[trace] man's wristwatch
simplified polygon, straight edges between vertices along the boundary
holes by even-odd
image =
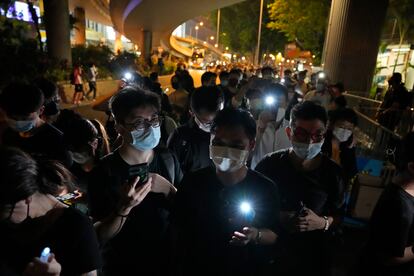
[[[323,230],[326,232],[327,231],[328,231],[330,225],[329,224],[329,220],[327,216],[323,216],[323,217],[325,221],[325,225]]]

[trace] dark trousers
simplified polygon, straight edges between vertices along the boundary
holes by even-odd
[[[96,85],[96,81],[89,81],[89,90],[86,96],[88,97],[91,92],[93,92],[93,99],[97,98],[96,97],[96,90],[97,92]]]

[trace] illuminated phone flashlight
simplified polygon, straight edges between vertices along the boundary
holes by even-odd
[[[49,247],[45,247],[41,253],[40,257],[40,261],[44,263],[47,263],[49,258],[50,254],[51,251]]]
[[[318,75],[318,78],[321,79],[325,78],[326,76],[324,72],[320,72]]]
[[[253,210],[251,204],[248,202],[245,201],[241,203],[239,207],[240,208],[240,212],[245,215],[246,215],[250,214]]]
[[[276,101],[274,97],[272,96],[267,96],[265,99],[266,106],[267,105],[274,105]]]
[[[283,84],[285,83],[285,79],[283,77],[281,80],[282,85]]]
[[[132,74],[130,72],[126,72],[124,75],[124,78],[129,81],[132,79]]]

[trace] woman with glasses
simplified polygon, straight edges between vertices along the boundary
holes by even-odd
[[[115,127],[122,139],[122,143],[120,147],[102,159],[97,167],[92,173],[89,188],[89,202],[90,214],[96,222],[95,226],[98,236],[103,248],[104,265],[103,270],[106,275],[158,275],[167,267],[161,264],[168,259],[167,255],[166,230],[168,226],[168,217],[171,200],[176,190],[174,185],[181,181],[182,176],[179,164],[174,155],[168,150],[158,146],[161,135],[160,99],[156,94],[136,88],[126,87],[111,99],[110,106],[115,122]]]

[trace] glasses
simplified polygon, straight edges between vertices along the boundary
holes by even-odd
[[[299,127],[295,128],[292,128],[294,136],[298,141],[308,142],[309,140],[315,143],[321,142],[324,139],[326,130],[318,130],[318,131],[314,133],[310,133],[304,129]]]
[[[157,116],[155,116],[149,120],[147,119],[139,119],[134,122],[135,123],[125,124],[126,127],[131,128],[137,130],[142,130],[151,127],[155,128],[160,126],[162,121],[163,121],[163,117]]]

